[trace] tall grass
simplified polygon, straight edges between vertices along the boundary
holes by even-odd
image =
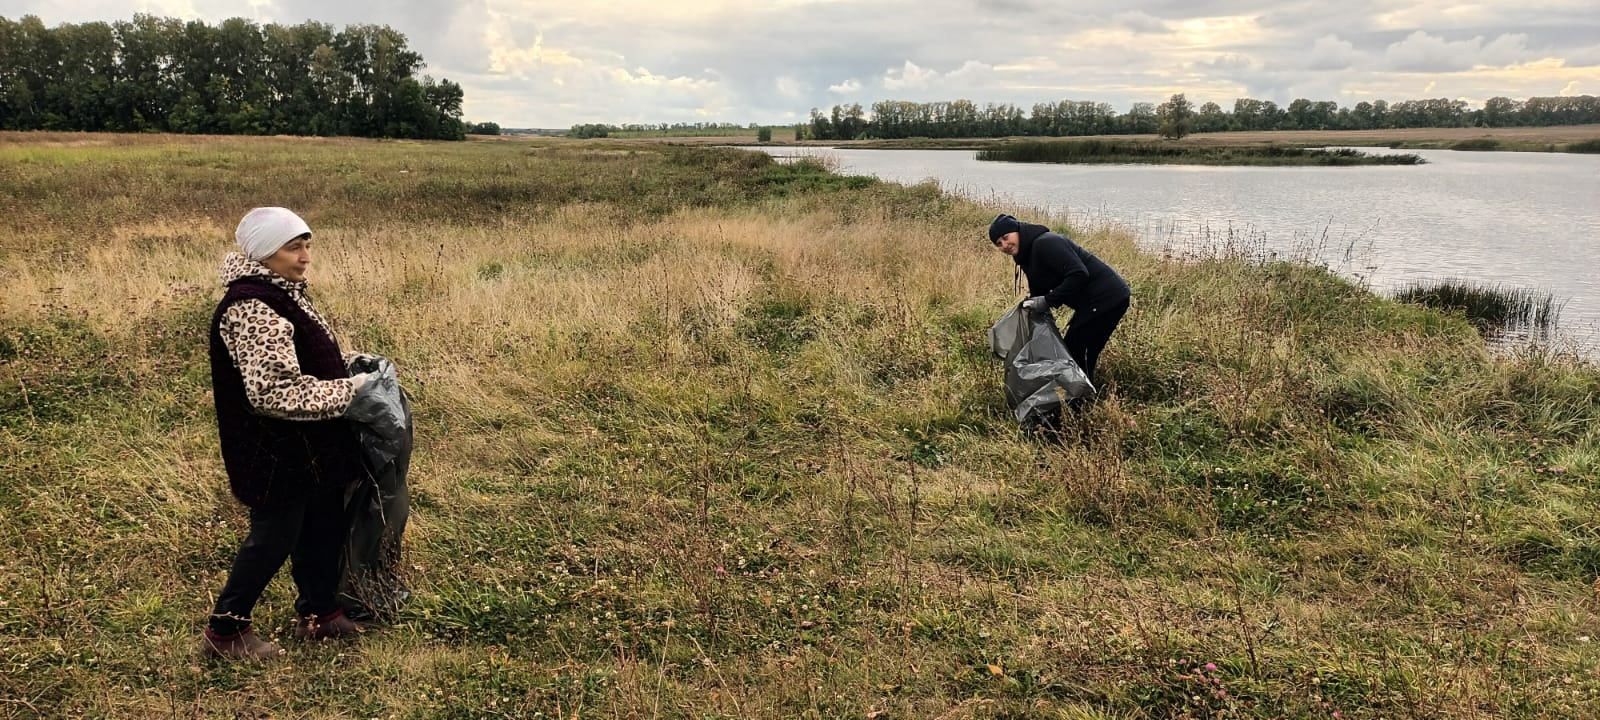
[[[1009,143],[977,152],[978,160],[1014,162],[1073,163],[1150,163],[1230,165],[1414,165],[1424,162],[1414,154],[1390,154],[1370,155],[1350,148],[1320,149],[1275,145],[1222,146],[1153,142],[1098,140],[1076,140],[1072,141],[1033,141]]]
[[[529,148],[517,143],[420,144],[93,136],[100,146],[0,136],[0,283],[0,716],[683,717],[1590,717],[1600,702],[1600,620],[1591,586],[1600,567],[1592,509],[1600,500],[1600,372],[1548,357],[1491,355],[1466,319],[1377,297],[1323,270],[1267,259],[1154,257],[1116,231],[1077,236],[1131,279],[1135,305],[1101,361],[1108,397],[1079,418],[1062,446],[1027,443],[1009,420],[983,331],[1015,299],[1008,262],[975,236],[994,211],[921,187],[896,187],[749,154],[603,143]],[[418,436],[405,570],[415,594],[397,622],[346,645],[300,646],[278,667],[212,667],[193,660],[194,640],[247,520],[225,489],[210,406],[204,335],[231,226],[250,205],[274,202],[300,209],[318,231],[312,291],[349,346],[394,357],[417,402]],[[293,619],[288,578],[276,581],[256,615],[262,630],[281,636]]]
[[[1548,292],[1497,285],[1487,285],[1464,280],[1440,280],[1413,283],[1399,290],[1395,297],[1400,301],[1463,314],[1474,326],[1487,335],[1503,334],[1508,331],[1519,331],[1543,338],[1550,338],[1557,328],[1563,305]]]

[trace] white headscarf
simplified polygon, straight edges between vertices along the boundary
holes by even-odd
[[[292,211],[279,207],[258,207],[246,214],[236,229],[235,238],[242,252],[252,260],[259,261],[271,256],[290,241],[302,235],[308,235],[312,232],[306,222]]]

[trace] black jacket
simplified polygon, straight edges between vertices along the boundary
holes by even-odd
[[[1125,280],[1108,265],[1069,239],[1041,225],[1021,223],[1019,250],[1013,259],[1029,280],[1029,296],[1045,296],[1051,307],[1065,306],[1080,310],[1110,305],[1130,298],[1131,290]]]

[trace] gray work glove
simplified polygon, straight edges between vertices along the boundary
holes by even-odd
[[[1045,296],[1035,296],[1022,301],[1021,306],[1023,309],[1033,313],[1048,314],[1051,309]]]

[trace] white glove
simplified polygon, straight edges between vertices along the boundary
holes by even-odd
[[[353,390],[357,393],[372,379],[375,373],[367,372],[369,373],[362,373],[351,376],[352,386]]]
[[[1050,307],[1045,296],[1034,296],[1027,299],[1021,303],[1021,307],[1025,310],[1035,313],[1049,313]]]

